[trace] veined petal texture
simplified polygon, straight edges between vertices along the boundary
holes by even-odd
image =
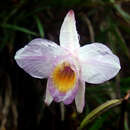
[[[22,68],[33,77],[38,78],[45,78],[49,76],[51,72],[51,70],[58,60],[60,56],[61,57],[67,54],[67,52],[62,48],[55,43],[44,39],[43,39],[38,38],[33,40],[23,48],[17,51],[15,57],[15,59],[18,65]]]
[[[80,48],[78,53],[81,66],[81,71],[82,79],[87,82],[90,83],[97,84],[102,83],[114,77],[119,71],[121,67],[120,66],[119,58],[115,55],[112,52],[108,47],[100,43],[93,43],[84,46]]]

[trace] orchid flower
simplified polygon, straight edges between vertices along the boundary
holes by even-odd
[[[120,62],[118,57],[112,53],[112,52],[107,46],[97,42],[80,47],[77,30],[76,29],[76,23],[74,14],[74,10],[70,10],[64,19],[63,23],[61,27],[59,40],[60,42],[60,46],[53,42],[45,39],[38,38],[33,40],[23,48],[17,51],[15,57],[17,64],[29,74],[33,77],[42,79],[44,78],[48,78],[46,91],[45,98],[45,103],[50,105],[53,100],[56,102],[62,102],[65,104],[70,104],[75,98],[75,102],[77,110],[80,114],[83,110],[85,102],[85,82],[95,84],[99,84],[111,79],[119,72],[120,68]]]

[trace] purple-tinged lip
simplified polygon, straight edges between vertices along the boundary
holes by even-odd
[[[59,90],[55,88],[57,87],[55,87],[51,78],[48,78],[48,88],[51,95],[54,99],[54,101],[58,102],[62,102],[62,101],[66,104],[70,104],[72,102],[76,95],[78,91],[78,80],[77,83],[75,85],[75,87],[71,90],[65,93],[63,93],[59,91],[57,91]]]

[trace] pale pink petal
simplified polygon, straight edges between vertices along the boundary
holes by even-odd
[[[80,47],[79,43],[78,34],[76,28],[76,23],[74,14],[73,10],[70,10],[66,16],[61,27],[60,34],[60,45],[65,48],[68,49],[70,49],[72,52],[75,48],[79,48]]]
[[[52,103],[53,99],[53,98],[50,93],[48,89],[49,85],[47,81],[47,86],[46,90],[45,101],[44,101],[48,106]]]
[[[59,46],[53,42],[43,39],[38,38],[33,40],[23,48],[17,51],[15,57],[15,59],[18,65],[33,77],[38,78],[43,78],[48,77],[51,72],[52,67],[56,64],[56,60],[60,57],[64,56],[66,53],[66,51]]]
[[[73,87],[75,88],[65,93],[62,93],[58,91],[59,90],[55,88],[57,87],[55,87],[51,78],[49,78],[48,81],[48,88],[50,93],[53,98],[54,101],[59,102],[65,102],[63,103],[68,104],[73,103],[71,102],[75,99],[74,98],[76,95],[78,91],[78,84],[77,82],[75,87]]]
[[[78,92],[75,98],[76,107],[78,112],[81,113],[83,110],[85,103],[85,81],[81,81],[80,79],[79,83],[79,87]]]
[[[81,71],[82,79],[87,82],[90,83],[99,84],[97,83],[102,83],[114,77],[119,71],[121,67],[120,66],[120,62],[118,57],[112,53],[112,51],[106,46],[100,43],[95,43],[87,45],[86,45],[80,48],[78,53],[81,66]]]

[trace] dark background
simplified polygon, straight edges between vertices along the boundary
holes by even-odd
[[[0,3],[0,130],[44,130],[42,129],[51,130],[76,130],[82,121],[93,109],[111,99],[124,98],[130,89],[130,14],[130,0],[57,0],[2,0]],[[49,107],[44,104],[44,97],[46,86],[46,79],[40,80],[30,76],[20,68],[17,65],[14,59],[15,52],[25,45],[31,40],[38,37],[46,38],[59,44],[59,34],[61,25],[65,16],[70,9],[74,9],[75,13],[77,29],[80,36],[80,40],[81,46],[88,43],[94,42],[94,41],[103,43],[110,47],[115,54],[119,56],[122,68],[119,74],[113,79],[101,85],[96,85],[86,84],[86,104],[83,113],[79,114],[76,112],[75,103],[65,106],[65,117],[63,122],[61,119],[61,108],[59,103],[53,102]],[[84,129],[91,130],[130,130],[130,100],[128,99],[125,103],[108,110],[87,125]]]

